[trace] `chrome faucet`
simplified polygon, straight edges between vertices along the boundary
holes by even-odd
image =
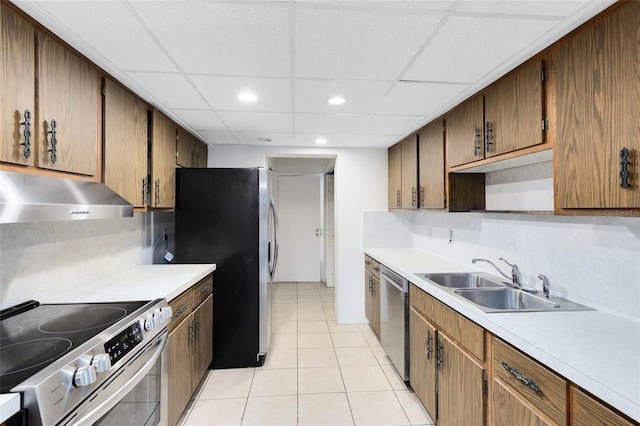
[[[512,264],[502,257],[498,259],[501,260],[511,267],[511,277],[510,277],[499,269],[494,263],[489,260],[485,259],[472,259],[472,263],[474,264],[479,261],[486,262],[490,264],[503,276],[508,279],[512,279],[512,285],[517,288],[521,289],[523,288],[522,283],[522,278],[521,273],[519,268],[516,264]]]
[[[548,278],[544,275],[543,274],[539,274],[538,277],[541,281],[542,279],[543,287],[543,292],[546,298],[549,298],[550,287],[550,283]]]

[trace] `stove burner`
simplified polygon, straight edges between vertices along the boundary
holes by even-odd
[[[105,329],[127,315],[127,310],[119,307],[94,307],[71,313],[55,318],[46,321],[37,328],[42,332],[50,334],[63,333],[71,333],[85,331],[95,329],[101,329],[100,331]]]
[[[14,336],[22,332],[23,331],[23,327],[19,326],[5,326],[0,324],[0,340]]]
[[[0,368],[0,376],[17,373],[52,361],[58,358],[65,353],[71,348],[72,344],[70,340],[63,338],[46,338],[42,339],[36,339],[1,347],[0,350],[0,358],[3,360]]]

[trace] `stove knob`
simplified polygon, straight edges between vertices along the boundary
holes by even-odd
[[[164,323],[166,319],[166,314],[160,308],[153,313],[153,317],[157,320],[158,323]]]
[[[105,372],[111,368],[111,360],[109,354],[98,354],[93,357],[91,364],[95,369],[97,373]]]
[[[172,309],[171,306],[169,306],[161,308],[161,312],[164,312],[166,318],[170,320],[173,315]]]
[[[95,382],[97,378],[96,375],[95,369],[93,365],[86,365],[88,366],[78,367],[74,375],[74,379],[73,384],[77,387],[87,386]]]
[[[144,321],[144,330],[148,331],[155,330],[157,327],[156,320],[152,317],[154,316],[149,315]]]

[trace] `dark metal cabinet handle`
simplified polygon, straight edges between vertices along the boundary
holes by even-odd
[[[147,205],[148,203],[149,189],[149,182],[148,177],[146,177],[142,179],[142,195],[143,205]]]
[[[21,126],[24,126],[23,134],[24,138],[24,142],[19,145],[24,146],[23,153],[26,160],[31,156],[31,136],[32,134],[30,129],[31,125],[31,114],[29,110],[25,110],[24,115],[23,113],[24,118],[24,122],[20,122]]]
[[[621,181],[620,186],[623,189],[629,189],[631,186],[629,182],[629,178],[630,174],[628,167],[630,163],[629,160],[629,151],[625,146],[620,152],[620,177]]]
[[[158,178],[155,182],[155,203],[157,207],[160,203],[160,181]]]
[[[50,152],[50,160],[52,164],[55,164],[57,160],[57,139],[56,135],[57,131],[57,124],[55,119],[50,121],[50,126],[51,130],[47,133],[51,135],[49,143],[52,148],[47,151]]]
[[[401,193],[400,189],[397,189],[397,207],[401,207]]]
[[[424,207],[424,187],[420,187],[420,190],[419,203],[418,207]]]
[[[373,280],[371,276],[369,276],[369,293],[372,294],[373,290]]]
[[[488,153],[492,152],[494,143],[493,138],[493,123],[491,122],[486,122],[485,133],[485,152]]]
[[[442,369],[443,361],[443,348],[442,343],[438,338],[437,341],[437,350],[436,369],[439,371],[443,370]]]
[[[204,294],[210,292],[212,290],[212,286],[210,285],[207,286],[201,290],[201,294]]]
[[[474,149],[474,156],[476,157],[480,155],[480,136],[481,132],[479,127],[475,126],[474,129],[474,137],[473,141]]]
[[[199,153],[196,153],[195,160],[195,167],[199,167]]]
[[[521,373],[516,369],[512,367],[506,362],[502,362],[502,367],[515,377],[518,380],[524,384],[529,387],[537,393],[541,393],[541,390],[534,380],[528,378]]]
[[[195,152],[192,152],[192,156],[190,157],[192,157],[191,164],[192,167],[196,167],[196,157]]]
[[[197,314],[195,318],[195,329],[196,339],[199,339],[200,337],[200,325],[199,314]]]
[[[184,303],[174,314],[174,319],[178,317],[188,309],[188,303]]]
[[[192,347],[193,347],[194,343],[194,320],[192,319],[189,323],[189,346]]]
[[[426,342],[427,356],[427,360],[430,360],[432,355],[432,340],[433,340],[430,329],[427,332]]]
[[[417,197],[416,199],[417,193],[416,188],[414,187],[412,187],[412,207],[415,207],[416,205]]]

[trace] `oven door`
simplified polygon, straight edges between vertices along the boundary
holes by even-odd
[[[108,380],[59,425],[108,425],[155,426],[161,424],[161,395],[163,366],[162,360],[168,337],[168,332],[166,329],[143,347],[141,351],[128,362],[113,372],[112,377]]]

